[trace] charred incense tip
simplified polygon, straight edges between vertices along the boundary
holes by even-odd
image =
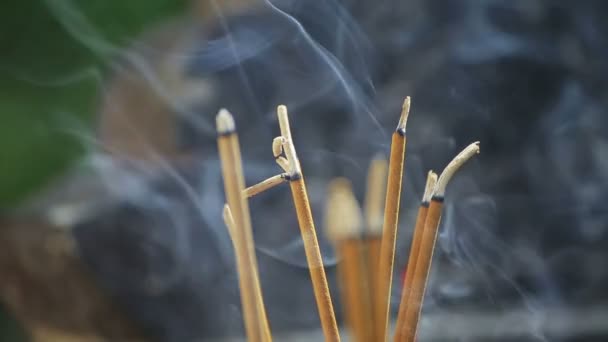
[[[235,123],[233,117],[229,111],[225,109],[220,109],[216,117],[216,125],[217,131],[219,135],[229,134],[235,132],[236,126],[235,128]]]
[[[360,207],[354,195],[350,181],[344,178],[336,178],[330,182],[328,189],[329,193],[327,198],[326,221],[326,230],[328,238],[333,241],[338,241],[348,239],[356,238],[360,237],[362,225],[362,216]]]
[[[425,187],[424,194],[422,200],[423,203],[429,203],[433,195],[433,191],[435,186],[437,182],[438,177],[437,174],[430,170],[427,175],[426,185]]]
[[[407,120],[408,120],[410,110],[411,102],[411,97],[407,96],[404,101],[402,107],[401,115],[398,124],[397,128],[397,132],[398,132],[404,135],[406,131]]]
[[[480,142],[474,142],[468,146],[461,152],[449,163],[441,174],[436,184],[435,189],[433,194],[433,198],[442,198],[444,197],[447,185],[457,170],[467,161],[475,155],[480,152]]]

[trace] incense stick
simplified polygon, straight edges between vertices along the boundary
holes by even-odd
[[[420,244],[420,248],[414,272],[415,272],[411,288],[405,315],[401,341],[413,342],[416,336],[418,324],[432,260],[445,193],[447,185],[457,170],[468,160],[475,155],[479,153],[479,142],[475,142],[467,147],[448,164],[437,181],[429,207],[423,230],[423,235]]]
[[[339,178],[332,181],[329,186],[329,195],[327,200],[326,221],[326,229],[328,237],[334,244],[340,259],[338,267],[338,273],[341,287],[343,310],[353,340],[359,342],[372,341],[372,327],[369,295],[366,278],[364,273],[365,267],[364,253],[361,242],[361,237],[363,222],[360,208],[352,191],[352,187],[349,181],[343,178]]]
[[[394,257],[399,213],[406,144],[406,127],[410,106],[410,97],[406,97],[404,101],[400,118],[397,128],[392,136],[391,151],[389,165],[389,170],[385,203],[384,221],[383,228],[378,270],[376,275],[377,281],[374,305],[374,317],[376,341],[382,342],[386,340],[390,310],[391,287],[393,274]]]
[[[371,312],[374,313],[374,304],[373,297],[376,292],[376,277],[378,270],[378,265],[381,245],[384,204],[386,193],[386,189],[388,162],[384,156],[377,155],[373,159],[369,167],[367,180],[365,204],[365,209],[366,229],[363,238],[364,250],[366,257],[366,268],[365,270],[368,287],[368,298],[370,302]],[[376,340],[377,335],[373,330],[375,325],[371,316],[372,322],[372,340]]]
[[[405,317],[406,309],[409,305],[408,302],[410,290],[413,279],[421,241],[426,218],[429,205],[437,179],[437,176],[432,170],[428,172],[426,184],[422,200],[419,209],[416,221],[411,244],[409,256],[406,269],[405,280],[402,289],[401,301],[399,307],[398,315],[395,327],[395,332],[394,341],[397,342],[402,340],[402,329]]]
[[[228,204],[232,211],[234,222],[232,234],[235,245],[239,247],[239,251],[236,255],[237,266],[245,326],[248,341],[267,341],[269,336],[264,332],[269,330],[266,315],[263,305],[256,305],[256,297],[261,295],[257,270],[257,264],[253,242],[250,213],[247,201],[242,195],[245,189],[245,185],[239,144],[233,117],[227,110],[220,110],[216,118],[218,137],[218,146],[222,169],[225,191]]]
[[[316,233],[303,175],[293,142],[289,125],[287,110],[286,106],[280,105],[277,110],[278,118],[282,137],[273,141],[273,152],[279,164],[288,172],[292,196],[300,228],[314,292],[322,328],[325,336],[325,341],[331,342],[340,341],[340,338],[325,272]],[[276,146],[281,146],[281,151],[285,156],[278,156]]]
[[[386,186],[388,163],[384,157],[377,156],[371,162],[368,173],[365,206],[366,229],[364,238],[367,240],[369,255],[369,266],[372,270],[376,270],[377,268],[382,231],[384,203],[386,192]]]
[[[231,239],[236,254],[244,252],[244,247],[239,245],[239,239],[235,237],[238,233],[234,219],[228,204],[224,204],[223,218]],[[257,309],[261,312],[265,312],[265,308],[262,294],[260,285],[258,280],[255,293],[255,300]],[[265,339],[264,341],[272,342],[272,338],[270,329],[266,320],[262,327],[262,333]],[[239,275],[244,271],[239,270]],[[256,276],[256,280],[260,278]]]
[[[289,177],[287,173],[281,173],[283,174],[276,175],[247,188],[244,190],[243,195],[246,198],[250,198],[269,189],[281,184],[287,181]]]

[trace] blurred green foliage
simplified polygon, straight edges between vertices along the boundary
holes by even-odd
[[[11,207],[58,175],[83,152],[85,140],[81,134],[91,134],[96,102],[106,66],[121,48],[132,42],[141,31],[159,21],[184,11],[187,0],[114,0],[92,1],[62,0],[36,0],[32,1],[4,0],[0,16],[0,209]]]
[[[147,27],[168,17],[177,15],[186,9],[187,0],[114,0],[92,1],[62,0],[4,0],[0,16],[0,210],[12,207],[60,174],[83,152],[86,141],[82,135],[94,132],[93,121],[96,104],[105,70],[120,48],[129,44]],[[24,338],[17,325],[0,309],[0,341],[18,341]]]

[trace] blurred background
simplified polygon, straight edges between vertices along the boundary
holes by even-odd
[[[294,137],[307,181],[325,263],[337,307],[336,255],[322,232],[327,182],[340,175],[352,180],[358,199],[363,202],[367,167],[373,155],[387,152],[404,96],[412,99],[393,300],[396,309],[414,221],[427,169],[441,170],[460,149],[479,139],[483,153],[461,171],[448,189],[440,234],[420,331],[420,341],[605,341],[608,336],[608,217],[604,206],[608,184],[608,97],[607,2],[586,0],[574,2],[535,1],[303,0],[167,0],[86,2],[70,0],[4,1],[0,18],[0,340],[78,341],[139,339],[185,341],[240,336],[243,328],[231,245],[220,214],[224,202],[214,128],[214,115],[224,106],[236,116],[248,185],[278,173],[270,150],[272,138],[279,134],[274,110],[281,102],[289,106]],[[250,201],[262,283],[272,329],[287,340],[319,326],[301,241],[287,187],[275,188]],[[321,339],[304,334],[302,341]]]

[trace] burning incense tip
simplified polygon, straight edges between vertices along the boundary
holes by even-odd
[[[235,131],[235,123],[233,117],[229,111],[225,109],[220,109],[216,117],[216,126],[218,134],[226,134],[231,133]]]
[[[428,172],[426,184],[422,200],[423,203],[429,203],[433,195],[433,191],[437,181],[438,177],[438,175],[431,170]]]
[[[409,97],[407,97],[404,102],[403,108],[396,131],[392,134],[386,195],[385,197],[384,220],[382,231],[382,237],[376,279],[374,302],[374,324],[377,326],[373,329],[377,335],[373,341],[386,341],[386,337],[388,333],[388,320],[390,316],[390,302],[392,286],[393,271],[399,216],[399,212],[405,164],[406,150],[407,141],[405,129],[409,113],[410,103]]]
[[[352,190],[352,185],[346,178],[337,178],[331,182],[329,186],[328,205],[326,225],[327,235],[331,240],[336,241],[352,238],[359,238],[362,226],[362,217],[360,208]]]
[[[407,122],[409,115],[411,103],[411,99],[408,95],[403,102],[401,115],[398,123],[397,130],[399,132],[402,134],[405,134]]]
[[[441,174],[436,184],[434,192],[432,197],[442,198],[445,194],[446,189],[447,185],[457,170],[461,168],[464,163],[474,156],[480,152],[480,142],[474,142],[468,146],[461,152],[449,163]]]

